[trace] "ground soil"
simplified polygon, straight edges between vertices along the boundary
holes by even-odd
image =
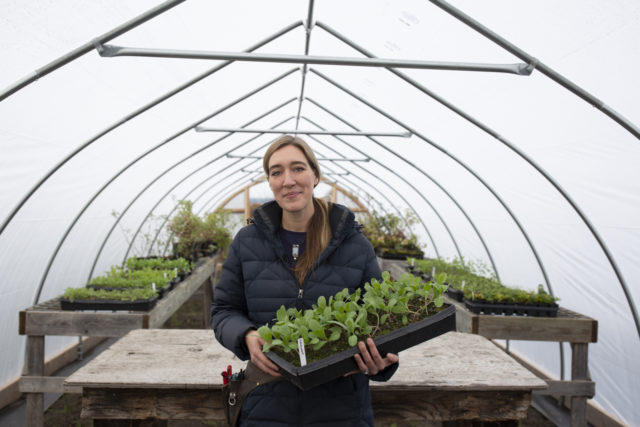
[[[45,427],[93,427],[93,421],[80,419],[81,403],[81,394],[64,394],[50,406],[45,413]],[[199,329],[204,328],[202,293],[197,292],[165,323],[164,328],[173,329]],[[528,412],[528,417],[519,423],[519,427],[551,427],[555,426],[534,409],[530,408]],[[170,421],[167,427],[197,427],[202,426],[221,427],[227,424],[211,421]],[[441,423],[411,423],[383,424],[377,423],[376,426],[392,427],[390,426],[403,427],[426,426],[430,427],[441,426]],[[500,423],[474,423],[468,425],[479,426],[501,425]]]

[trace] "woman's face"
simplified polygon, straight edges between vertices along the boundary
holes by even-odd
[[[318,183],[318,179],[302,151],[297,147],[293,145],[287,145],[274,152],[269,160],[269,185],[279,206],[286,212],[295,213],[313,213],[313,208],[312,198],[314,186]]]

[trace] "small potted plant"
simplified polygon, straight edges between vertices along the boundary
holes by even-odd
[[[225,256],[231,241],[231,235],[228,225],[230,216],[228,210],[220,210],[207,214],[203,219],[192,211],[192,201],[180,201],[180,210],[170,219],[168,227],[174,238],[173,245],[174,257],[184,257],[195,262],[199,257],[212,255],[219,251]]]
[[[408,257],[423,258],[424,252],[419,248],[417,236],[404,228],[402,225],[402,220],[399,216],[389,213],[382,215],[374,210],[371,215],[364,218],[362,232],[371,242],[378,256],[388,259],[405,259]],[[407,214],[409,224],[416,222],[412,215]]]
[[[273,324],[260,327],[257,332],[266,340],[263,350],[270,359],[279,366],[284,376],[302,389],[307,389],[343,375],[358,368],[352,356],[359,351],[356,346],[357,342],[371,336],[382,354],[398,352],[451,330],[455,330],[455,307],[444,304],[442,296],[447,286],[442,283],[444,275],[433,281],[425,283],[420,278],[407,273],[393,281],[388,272],[383,272],[382,282],[375,279],[365,285],[365,291],[358,290],[350,295],[347,288],[328,299],[320,297],[312,309],[302,311],[292,308],[281,307]],[[303,352],[308,363],[302,366],[300,356]]]

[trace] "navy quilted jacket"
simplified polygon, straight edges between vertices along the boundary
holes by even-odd
[[[281,221],[282,211],[275,201],[264,204],[254,212],[254,223],[240,230],[232,243],[218,284],[215,290],[211,314],[212,324],[217,340],[241,359],[246,361],[250,356],[244,344],[244,336],[247,330],[272,322],[281,305],[308,310],[320,297],[333,295],[346,287],[355,290],[374,277],[379,279],[381,274],[372,246],[360,232],[352,212],[343,206],[334,203],[329,214],[333,238],[300,287],[293,273],[285,264],[283,247],[276,233]],[[278,426],[373,426],[373,420],[368,379],[362,373],[334,380],[304,392],[287,381],[278,381],[266,384],[253,390],[244,402],[240,419],[241,425]],[[385,381],[397,370],[397,363],[371,379]]]

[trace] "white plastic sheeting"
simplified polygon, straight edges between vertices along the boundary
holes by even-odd
[[[413,132],[411,137],[312,136],[306,138],[323,158],[371,159],[367,162],[323,161],[324,170],[351,174],[328,176],[355,193],[368,194],[373,208],[416,212],[420,220],[415,229],[430,256],[463,256],[495,266],[503,282],[521,287],[550,286],[563,306],[599,320],[598,343],[589,346],[589,369],[596,386],[596,404],[629,425],[640,425],[640,408],[634,404],[640,394],[640,339],[632,309],[640,300],[640,144],[636,131],[640,118],[638,74],[640,67],[640,4],[631,0],[602,2],[591,0],[520,2],[459,0],[451,4],[602,101],[632,124],[626,128],[536,69],[530,76],[484,72],[396,69],[403,77],[381,68],[311,65],[303,80],[301,64],[237,62],[222,67],[224,61],[134,57],[102,58],[94,49],[0,101],[0,219],[5,227],[0,236],[2,350],[0,354],[0,386],[17,377],[22,369],[25,339],[17,334],[19,310],[54,297],[123,259],[130,239],[143,222],[133,250],[139,254],[180,198],[195,200],[195,210],[211,209],[259,173],[259,160],[226,157],[227,154],[260,156],[274,135],[198,133],[192,127],[310,129],[375,132]],[[427,0],[337,2],[322,0],[313,3],[309,55],[364,58],[357,46],[382,59],[511,64],[524,62]],[[283,30],[256,53],[304,55],[309,3],[297,1],[254,1],[216,2],[189,0],[106,43],[125,47],[241,52]],[[84,1],[28,2],[0,0],[0,90],[160,3],[152,1]],[[557,343],[513,342],[512,348],[560,378],[560,351]],[[619,272],[619,278],[600,245],[572,204],[580,210],[606,247]],[[47,338],[47,356],[72,342],[72,338]],[[532,165],[537,165],[568,197],[571,202]],[[565,350],[565,372],[570,372],[568,346]],[[151,107],[145,105],[166,95],[165,101]],[[172,96],[165,94],[193,80]]]

